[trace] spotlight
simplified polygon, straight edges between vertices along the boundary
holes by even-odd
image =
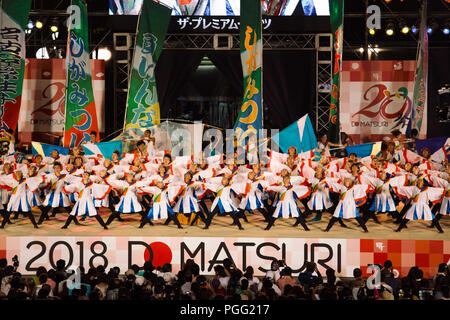
[[[371,29],[373,28],[369,29],[369,33],[370,35],[374,35],[375,33],[375,29]]]
[[[34,23],[31,21],[29,21],[27,25],[27,28],[31,30],[32,29],[34,28]]]
[[[393,21],[391,20],[389,20],[386,25],[386,29],[385,31],[388,36],[392,36],[394,33],[395,25]]]
[[[419,31],[418,30],[417,27],[413,25],[411,28],[411,32],[415,34]]]
[[[40,21],[36,21],[36,26],[35,24],[36,28],[41,29],[43,27],[43,23]]]
[[[54,25],[53,24],[50,28],[50,30],[54,33],[56,33],[58,30],[58,26]]]
[[[98,51],[98,59],[108,61],[112,56],[112,55],[111,51],[107,48],[100,48]]]
[[[407,34],[410,30],[409,26],[407,24],[406,20],[402,18],[400,19],[399,20],[399,27],[400,31],[404,34]]]
[[[362,47],[360,47],[359,50],[360,53],[364,53],[364,48]]]
[[[432,18],[431,20],[430,18],[427,29],[427,33],[430,34],[434,33],[439,27],[439,26],[435,19]]]
[[[447,35],[450,34],[450,19],[447,19],[445,22],[445,23],[442,30],[443,34]]]

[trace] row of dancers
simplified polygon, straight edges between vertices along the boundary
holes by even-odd
[[[94,217],[105,230],[115,219],[122,220],[122,215],[136,213],[141,215],[140,228],[162,218],[166,225],[172,221],[181,229],[177,215],[194,216],[191,225],[200,219],[208,230],[215,215],[229,215],[237,227],[242,230],[241,220],[248,222],[246,213],[261,214],[267,224],[265,230],[271,229],[278,218],[295,218],[294,227],[301,225],[305,231],[309,230],[305,218],[312,213],[317,214],[312,221],[321,220],[324,211],[332,214],[325,231],[329,231],[337,221],[344,228],[344,219],[355,219],[364,232],[368,232],[366,222],[371,219],[380,224],[377,214],[391,215],[398,225],[396,232],[406,228],[409,220],[421,220],[432,221],[429,226],[443,232],[439,220],[450,213],[449,166],[446,162],[438,163],[418,156],[409,162],[402,159],[396,163],[372,156],[358,159],[354,153],[347,157],[336,159],[326,156],[317,157],[313,152],[297,153],[295,148],[290,148],[287,154],[271,151],[269,164],[236,165],[236,156],[226,160],[222,154],[196,160],[191,156],[172,157],[167,152],[156,150],[151,140],[138,141],[136,151],[122,155],[118,152],[113,153],[112,159],[82,155],[79,148],[74,148],[70,156],[60,155],[55,149],[49,158],[38,154],[31,159],[16,163],[14,157],[4,157],[0,177],[0,206],[3,219],[0,228],[4,227],[22,214],[28,217],[35,228],[54,217],[61,210],[68,212],[69,216],[62,228],[67,228],[71,223],[80,224],[77,218]],[[110,208],[111,213],[106,222],[97,214],[100,207]],[[37,222],[32,212],[35,206],[42,212]],[[211,206],[207,206],[207,199],[211,200]]]

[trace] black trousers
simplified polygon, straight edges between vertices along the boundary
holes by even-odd
[[[406,202],[403,208],[398,215],[396,221],[393,223],[401,223],[402,220],[404,216],[408,210],[411,206],[410,202]]]
[[[70,214],[66,221],[62,229],[66,229],[71,223],[73,221],[77,221],[77,220],[76,216]],[[98,215],[95,215],[96,220],[98,221],[101,226],[105,229],[107,229],[107,225],[106,225],[101,217],[97,214]]]
[[[53,208],[49,206],[40,206],[41,212],[42,212],[39,219],[37,224],[40,225],[45,220],[43,219],[50,220],[50,217],[54,217],[56,216],[56,214],[60,208],[61,208],[68,213],[72,212],[70,207],[60,207]],[[52,215],[50,216],[48,214],[51,208],[52,212]],[[78,221],[75,217],[75,223],[78,224],[80,223]]]
[[[35,220],[34,216],[31,211],[28,212],[18,211],[14,214],[18,216],[21,213],[25,216],[29,218],[29,219],[35,228],[38,228],[38,226]],[[4,228],[4,227],[9,220],[10,223],[10,221],[9,217],[11,216],[11,212],[6,211],[5,214],[4,218],[1,225],[0,224],[0,228]]]
[[[191,224],[191,226],[195,224],[199,217],[206,225],[207,217],[210,214],[205,202],[204,199],[203,199],[198,202],[198,203],[200,207],[200,213],[196,213],[196,215],[192,221]]]
[[[182,229],[182,227],[177,217],[177,214],[174,214],[168,213],[168,218],[166,219],[167,225],[172,221],[176,224],[179,229]],[[139,228],[143,228],[145,225],[145,224],[149,223],[150,225],[154,225],[152,221],[146,216],[148,215],[144,213],[142,216],[141,222]]]
[[[227,212],[224,214],[227,214],[231,216],[234,222],[238,227],[241,231],[243,229],[241,224],[239,220],[239,216],[238,212]],[[210,214],[206,223],[205,228],[206,229],[208,229],[211,223],[214,216],[220,212],[219,207],[216,207]]]
[[[438,213],[432,221],[432,223],[430,226],[431,228],[436,227],[437,230],[441,233],[443,233],[443,231],[439,221],[442,217],[442,215]],[[402,219],[399,226],[399,227],[394,231],[399,232],[404,228],[406,228],[406,224],[410,221],[407,219]]]
[[[113,220],[117,218],[120,222],[122,219],[121,220],[120,212],[114,211],[112,211],[112,212],[108,219],[106,223],[106,227],[107,226],[113,222]],[[142,212],[139,213],[142,215]]]
[[[13,224],[10,219],[9,215],[6,210],[7,209],[2,209],[0,212],[0,213],[3,218],[3,222],[4,220],[6,225],[6,223],[10,224]]]
[[[335,222],[340,220],[340,218],[337,218],[333,216],[330,220],[328,225],[327,226],[325,231],[329,231],[331,229]],[[358,217],[354,218],[356,219],[358,223],[362,228],[365,232],[368,232],[367,227],[365,225],[364,221],[362,217]]]

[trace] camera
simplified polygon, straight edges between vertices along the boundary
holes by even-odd
[[[19,263],[18,256],[16,255],[12,258],[13,264],[13,265],[15,268],[16,270],[19,266]]]

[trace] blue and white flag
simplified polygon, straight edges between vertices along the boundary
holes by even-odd
[[[68,155],[69,153],[69,148],[61,147],[62,146],[53,145],[37,142],[32,142],[32,153],[33,157],[37,155],[38,154],[42,155],[44,157],[50,157],[53,150],[57,150],[61,155]]]
[[[317,141],[312,124],[308,115],[307,114],[281,131],[276,135],[273,138],[283,152],[287,154],[287,150],[291,147],[296,147],[298,153],[312,150],[317,148]]]
[[[119,140],[117,141],[113,141],[97,143],[90,143],[84,144],[82,145],[85,155],[94,155],[96,156],[101,155],[105,158],[112,159],[112,154],[115,150],[119,151],[119,154],[122,154],[122,142],[123,141]]]
[[[357,145],[347,146],[346,149],[348,155],[352,154],[350,153],[355,153],[358,158],[361,158],[373,155],[373,156],[377,156],[381,150],[381,142],[373,142],[375,143],[370,143]]]

